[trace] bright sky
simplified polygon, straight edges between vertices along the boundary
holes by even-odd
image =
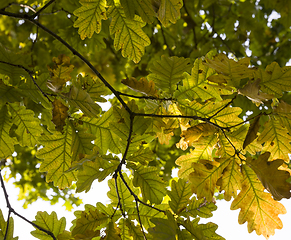
[[[214,222],[219,226],[216,232],[222,236],[227,240],[264,240],[264,236],[257,236],[254,232],[250,234],[248,233],[246,224],[240,225],[238,223],[238,216],[239,210],[231,211],[230,206],[231,202],[222,201],[217,201],[218,208],[214,213],[213,211],[214,217],[207,219],[201,219],[201,223]],[[59,219],[64,216],[66,217],[67,225],[67,230],[71,226],[71,222],[74,218],[73,211],[78,210],[84,210],[84,205],[76,208],[71,212],[66,211],[64,206],[62,206],[63,202],[52,206],[47,202],[40,200],[32,204],[26,209],[22,208],[23,201],[17,201],[18,190],[14,188],[11,180],[6,185],[7,192],[8,192],[11,204],[15,211],[32,221],[35,217],[37,211],[46,211],[50,214],[54,210],[57,214]],[[95,206],[97,202],[101,202],[105,204],[110,202],[109,201],[106,194],[109,189],[107,185],[107,181],[100,183],[95,181],[92,186],[91,190],[86,195],[83,191],[80,195],[85,204],[90,204]],[[281,201],[287,209],[287,215],[279,215],[284,225],[283,230],[276,230],[276,234],[268,239],[271,240],[289,240],[291,235],[291,229],[289,226],[291,222],[291,200]],[[16,216],[12,215],[15,221],[14,232],[14,236],[19,236],[19,240],[37,239],[29,233],[35,229],[32,226]],[[4,218],[7,219],[8,210],[6,207],[6,203],[2,189],[0,188],[0,207],[4,215]]]

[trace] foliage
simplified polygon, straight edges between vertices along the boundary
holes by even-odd
[[[281,0],[242,1],[184,0],[17,0],[0,2],[0,148],[1,168],[10,169],[9,178],[22,177],[14,183],[21,188],[20,199],[25,199],[24,208],[39,198],[55,203],[61,198],[66,200],[66,206],[69,210],[82,201],[74,196],[74,192],[89,192],[94,180],[103,181],[108,177],[110,204],[86,205],[84,211],[76,211],[71,230],[65,230],[66,220],[55,213],[38,212],[31,224],[37,229],[30,234],[39,239],[223,239],[215,232],[218,226],[213,223],[199,224],[200,218],[209,218],[216,209],[215,198],[231,201],[231,209],[240,209],[238,220],[240,224],[248,222],[248,230],[268,238],[283,227],[279,215],[287,212],[279,200],[291,197],[289,152],[291,154],[291,67],[285,66],[290,58],[290,2]],[[18,214],[10,204],[1,173],[0,178],[10,214],[6,222],[0,210],[0,239],[14,239],[12,213],[29,222],[25,217]],[[179,168],[178,177],[173,179],[172,170]],[[54,197],[46,196],[49,189],[54,191]],[[100,103],[107,103],[108,109],[102,108]]]

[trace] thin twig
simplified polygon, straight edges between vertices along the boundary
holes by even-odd
[[[39,10],[29,17],[32,19],[35,19],[38,15],[39,17],[39,14],[52,4],[54,1],[55,3],[55,0],[51,0],[47,3]]]
[[[129,94],[124,93],[117,91],[119,94],[120,95],[129,97],[133,98],[142,99],[148,99],[152,100],[165,101],[171,101],[174,99],[170,97],[171,98],[159,98],[152,96],[137,96]]]
[[[230,102],[229,102],[223,107],[214,114],[211,116],[207,118],[210,120],[214,117],[216,116],[222,111],[226,108],[231,104],[232,104],[235,99],[237,95],[235,95]]]
[[[144,230],[141,220],[139,212],[139,208],[138,203],[136,200],[136,204],[137,214],[138,218],[141,230],[143,234],[144,239],[147,240]]]

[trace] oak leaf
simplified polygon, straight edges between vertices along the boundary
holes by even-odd
[[[147,81],[147,79],[146,78],[142,78],[139,80],[136,79],[132,77],[132,78],[128,79],[130,78],[123,79],[121,82],[129,87],[134,90],[140,92],[149,96],[158,97],[158,92],[156,88],[155,87],[155,83],[152,81]]]
[[[268,160],[270,156],[270,152],[265,152],[258,157],[258,159],[254,159],[250,157],[246,160],[247,164],[252,168],[263,185],[273,196],[275,200],[280,200],[283,198],[291,198],[291,184],[286,181],[290,176],[290,173],[287,171],[277,169],[284,163],[284,160],[280,159],[269,161]]]
[[[264,188],[260,181],[257,177],[255,172],[249,167],[245,165],[242,165],[243,172],[242,189],[238,195],[234,200],[231,205],[231,210],[235,210],[241,208],[239,215],[238,222],[241,224],[248,222],[248,229],[249,233],[255,230],[258,235],[262,235],[267,239],[275,233],[275,229],[281,229],[283,226],[282,222],[278,216],[280,214],[285,214],[286,210],[284,206],[280,203],[276,201],[272,198],[270,193],[264,192]]]

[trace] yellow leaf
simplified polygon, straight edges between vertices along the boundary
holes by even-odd
[[[291,153],[291,147],[290,143],[291,141],[291,137],[286,130],[280,123],[280,122],[273,117],[271,117],[268,119],[270,120],[265,123],[264,127],[265,127],[263,131],[258,138],[258,143],[263,144],[264,144],[263,149],[265,151],[269,151],[271,154],[271,158],[274,159],[282,159],[288,163],[289,163],[289,158],[288,154]]]
[[[122,80],[121,82],[126,85],[132,89],[147,95],[149,96],[158,97],[158,92],[156,88],[155,87],[155,83],[152,81],[147,81],[147,79],[142,77],[140,80],[137,80],[133,77],[129,79],[127,78]]]
[[[257,134],[260,127],[260,116],[262,115],[258,115],[251,124],[249,128],[243,144],[243,149],[247,148],[245,147],[247,146],[252,142],[258,137],[258,134]]]
[[[163,144],[168,145],[171,138],[174,134],[173,132],[167,133],[162,132],[158,132],[156,133],[160,144]]]
[[[281,159],[271,161],[267,161],[270,156],[270,152],[266,152],[259,156],[258,159],[247,158],[247,164],[252,168],[263,185],[273,196],[275,200],[280,200],[283,198],[291,198],[291,184],[286,181],[290,176],[290,172],[282,170],[277,170],[285,161]]]
[[[78,32],[82,40],[83,40],[87,37],[91,38],[94,32],[99,33],[101,30],[101,21],[105,19],[107,19],[106,14],[106,1],[104,0],[81,0],[79,1],[82,6],[74,11],[74,15],[78,17],[74,24],[74,27],[78,27],[79,28]]]
[[[55,99],[53,103],[53,110],[52,108],[53,116],[52,121],[55,125],[56,126],[56,130],[62,132],[64,126],[66,125],[65,120],[67,119],[68,115],[67,110],[68,112],[68,107],[63,104],[60,100],[56,99]]]
[[[47,87],[52,90],[52,91],[57,92],[61,91],[66,82],[71,80],[71,75],[69,74],[73,71],[74,67],[73,65],[70,65],[70,58],[62,54],[58,58],[54,57],[53,60],[55,64],[54,68],[50,68],[48,65],[48,69],[51,73],[51,78],[52,79],[48,80]]]
[[[213,197],[216,186],[217,180],[221,177],[223,170],[226,166],[226,162],[222,162],[222,164],[216,161],[211,161],[202,159],[197,162],[192,163],[192,166],[194,170],[189,176],[189,179],[191,183],[192,191],[197,194],[198,199],[205,197],[208,202],[211,202]]]
[[[248,222],[248,231],[251,232],[255,230],[258,235],[262,235],[267,239],[275,233],[275,229],[281,229],[283,225],[278,215],[287,213],[285,207],[280,203],[276,201],[272,198],[270,193],[264,192],[264,188],[253,170],[246,165],[242,165],[243,170],[243,174],[242,189],[238,196],[234,200],[231,205],[231,210],[235,210],[241,208],[239,215],[238,222],[241,224]]]
[[[214,75],[209,77],[208,80],[213,82],[226,83],[230,86],[238,88],[242,85],[240,83],[242,79],[247,78],[252,79],[254,70],[250,68],[248,68],[250,62],[250,58],[242,58],[242,59],[238,61],[234,61],[233,59],[229,59],[225,54],[221,53],[216,56],[212,60],[207,58],[207,63],[204,64],[208,66],[211,68],[215,69],[215,70],[218,74],[219,75]],[[219,80],[216,79],[221,77],[222,76],[223,81]]]

